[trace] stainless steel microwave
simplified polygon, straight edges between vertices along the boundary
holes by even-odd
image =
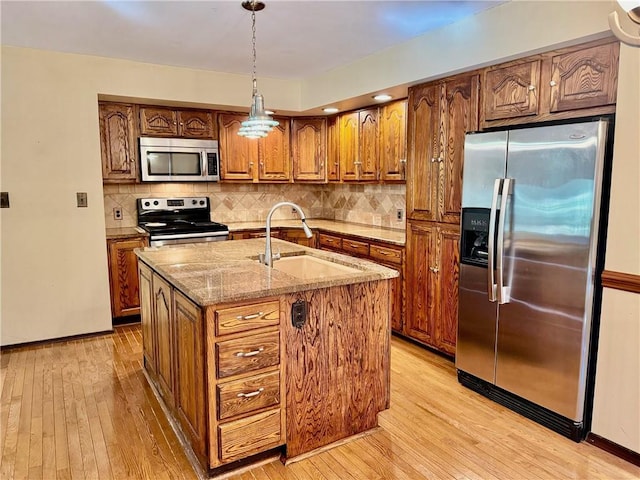
[[[172,138],[140,137],[141,181],[146,182],[189,182],[204,181],[215,182],[219,181],[219,161],[218,142],[214,140]]]

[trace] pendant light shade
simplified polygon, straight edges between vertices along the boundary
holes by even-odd
[[[251,11],[252,25],[252,52],[253,56],[252,87],[252,97],[249,116],[247,120],[243,121],[239,130],[238,135],[248,138],[261,138],[266,136],[279,122],[275,120],[265,112],[264,105],[264,99],[262,95],[258,93],[257,85],[256,66],[256,41],[255,12],[265,8],[265,4],[262,1],[251,0],[241,3],[244,9]]]

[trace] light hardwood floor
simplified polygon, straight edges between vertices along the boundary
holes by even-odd
[[[145,479],[196,478],[141,371],[141,332],[138,326],[117,327],[115,334],[4,351],[1,356],[0,479],[24,478],[39,479],[71,478],[106,479],[140,478]],[[287,480],[464,479],[640,479],[640,469],[587,443],[576,444],[458,385],[452,362],[395,337],[392,343],[391,408],[380,415],[380,427],[374,433],[285,467],[278,460],[231,478],[245,480]]]

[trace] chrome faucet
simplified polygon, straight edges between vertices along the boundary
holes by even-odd
[[[272,268],[273,264],[273,260],[280,259],[280,254],[272,255],[271,242],[271,218],[275,210],[283,206],[289,206],[295,209],[299,214],[304,232],[307,238],[312,238],[312,233],[306,223],[306,218],[304,213],[298,205],[290,202],[279,202],[272,207],[267,216],[266,223],[266,240],[265,253],[260,255],[259,262]]]

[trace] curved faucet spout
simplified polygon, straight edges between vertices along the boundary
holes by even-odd
[[[266,223],[266,241],[264,257],[263,261],[264,265],[271,267],[273,266],[273,259],[271,245],[271,219],[274,211],[283,206],[288,206],[294,208],[298,213],[300,217],[305,235],[308,239],[312,237],[312,233],[306,223],[306,218],[304,213],[299,206],[291,202],[279,202],[272,207],[267,216]]]

